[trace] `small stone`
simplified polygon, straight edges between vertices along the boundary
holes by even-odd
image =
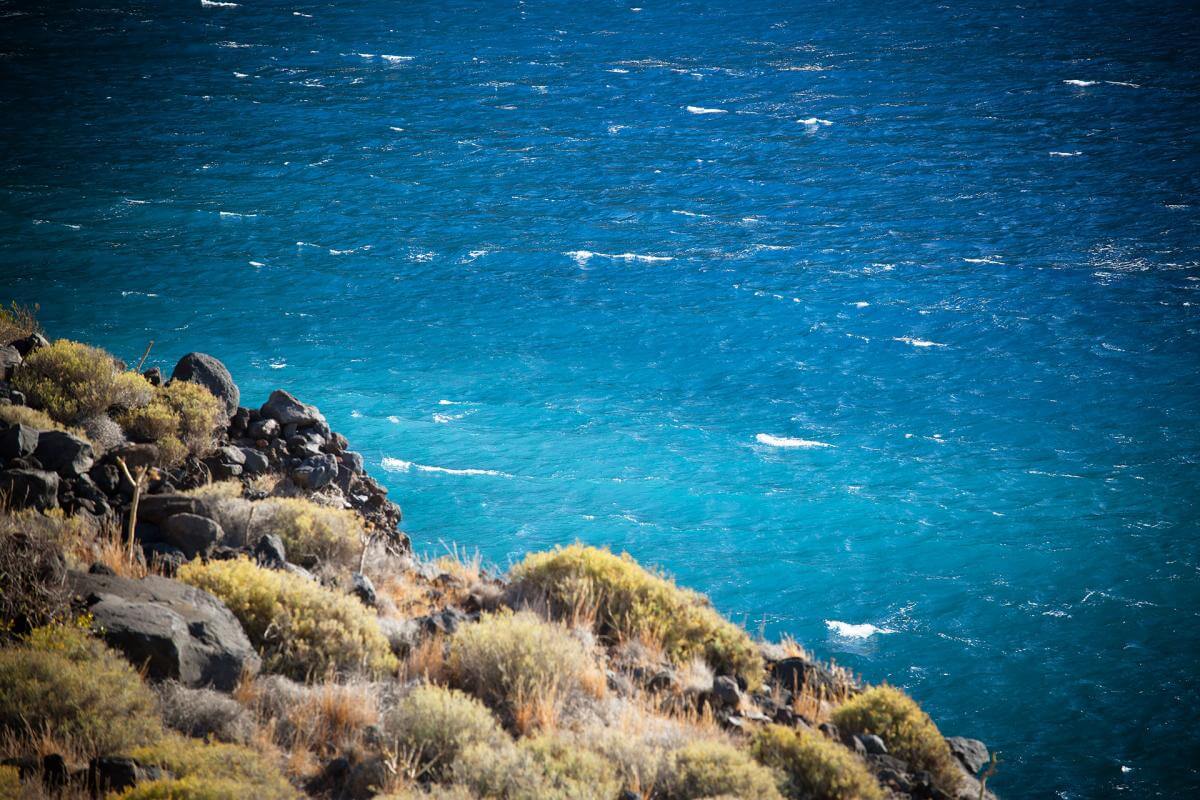
[[[218,359],[203,353],[193,352],[182,357],[173,370],[172,379],[197,383],[206,387],[224,406],[227,417],[231,417],[236,413],[240,398],[240,392],[229,371]]]
[[[278,436],[280,432],[280,424],[274,419],[268,417],[262,418],[250,425],[248,429],[248,435],[252,438],[258,440],[262,439],[269,440]]]
[[[157,367],[153,367],[143,372],[143,377],[153,386],[158,387],[163,384],[163,378],[161,370]]]
[[[243,473],[247,475],[254,476],[262,474],[269,470],[269,460],[267,456],[257,449],[246,447],[241,447],[240,449],[244,457],[243,465]]]
[[[293,481],[303,489],[314,491],[322,488],[332,482],[337,475],[337,460],[332,454],[321,453],[304,459],[291,473]]]

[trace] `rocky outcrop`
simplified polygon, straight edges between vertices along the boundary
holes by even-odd
[[[182,357],[176,365],[172,373],[172,379],[196,383],[204,386],[222,402],[228,416],[232,417],[237,411],[240,401],[240,391],[229,371],[222,362],[207,354],[196,352],[192,352]]]
[[[229,691],[236,685],[241,675],[258,673],[261,662],[237,620],[225,605],[208,593],[160,576],[149,576],[141,580],[72,572],[67,581],[82,606],[93,615],[107,643],[122,652],[134,664],[145,668],[148,676],[155,680],[174,679],[189,687],[209,687]]]

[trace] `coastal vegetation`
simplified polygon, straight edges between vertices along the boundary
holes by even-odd
[[[790,642],[763,642],[723,616],[702,596],[625,555],[578,543],[526,556],[504,575],[457,551],[429,560],[416,555],[398,526],[400,511],[317,409],[279,390],[258,408],[244,407],[232,378],[216,358],[189,353],[170,377],[132,371],[102,349],[64,340],[47,342],[31,319],[9,310],[0,315],[11,372],[0,386],[0,727],[0,795],[151,800],[439,798],[446,800],[717,800],[881,800],[886,797],[979,797],[978,766],[955,751],[916,702],[892,686],[870,687]]]

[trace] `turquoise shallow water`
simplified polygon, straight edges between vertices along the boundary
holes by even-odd
[[[877,2],[616,4],[547,2],[270,4],[0,4],[0,266],[6,297],[39,302],[51,332],[96,342],[133,361],[154,338],[153,362],[169,368],[182,352],[202,348],[227,362],[250,401],[281,385],[320,405],[394,492],[418,546],[467,545],[502,567],[527,550],[578,539],[625,549],[711,595],[722,610],[774,636],[786,632],[865,675],[906,686],[951,733],[980,736],[1005,755],[995,786],[1011,797],[1187,797],[1200,788],[1195,724],[1200,595],[1197,459],[1200,455],[1197,73],[1200,46],[1194,15],[1184,3],[918,6]]]

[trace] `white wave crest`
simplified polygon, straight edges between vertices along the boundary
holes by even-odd
[[[1050,151],[1049,154],[1052,157],[1073,157],[1082,155],[1082,151]]]
[[[831,448],[836,446],[829,443],[820,441],[786,437],[780,437],[764,433],[760,433],[755,436],[757,442],[761,444],[774,447],[785,448],[815,449],[822,448]]]
[[[1097,81],[1091,81],[1075,79],[1067,79],[1062,82],[1068,85],[1080,87],[1085,87],[1092,86],[1098,83]]]
[[[257,214],[249,213],[242,213],[226,211],[219,211],[219,216],[223,218],[253,218],[258,216]]]
[[[729,113],[725,109],[711,108],[688,105],[685,109],[690,113],[698,115],[721,114]]]
[[[802,124],[808,127],[813,128],[820,126],[829,126],[833,124],[831,121],[825,119],[813,117],[802,119],[798,119],[796,123]]]
[[[222,2],[218,0],[200,0],[201,7],[208,8],[234,8],[239,7],[239,3],[226,2]]]
[[[861,639],[866,639],[875,634],[887,634],[896,633],[894,629],[881,628],[869,623],[853,624],[835,620],[825,620],[826,626],[833,634],[844,638]]]
[[[390,63],[401,63],[414,60],[415,57],[411,56],[380,54],[380,58]]]
[[[585,266],[593,257],[605,258],[615,260],[634,261],[648,263],[672,261],[674,257],[648,255],[632,253],[611,254],[595,252],[584,250],[577,250],[564,253],[575,261],[581,266]]]
[[[407,472],[413,470],[424,472],[445,474],[459,476],[487,476],[513,478],[511,474],[495,470],[481,469],[455,469],[425,465],[390,457],[384,457],[381,462],[381,466],[387,471],[396,472]]]
[[[919,348],[942,347],[946,347],[946,344],[910,337],[893,337],[894,341],[905,343]]]

